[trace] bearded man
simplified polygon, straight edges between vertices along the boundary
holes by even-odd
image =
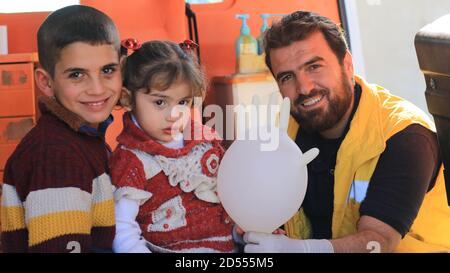
[[[265,36],[266,62],[277,82],[282,96],[291,99],[291,118],[288,132],[303,152],[317,146],[321,152],[308,166],[308,187],[305,199],[297,214],[284,225],[287,235],[248,232],[244,234],[245,252],[429,252],[450,250],[450,209],[446,203],[443,174],[435,127],[429,117],[419,108],[379,86],[371,84],[354,74],[353,61],[341,29],[328,18],[309,12],[297,11],[274,23]]]

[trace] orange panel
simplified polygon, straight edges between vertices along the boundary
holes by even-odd
[[[0,118],[0,144],[18,144],[21,140],[29,131],[34,125],[34,121],[33,117],[23,117],[21,118]]]
[[[5,64],[0,66],[0,100],[2,103],[2,107],[0,107],[0,116],[7,117],[21,116],[34,115],[35,109],[35,101],[33,91],[34,80],[33,73],[33,63],[25,63],[23,64]]]
[[[2,171],[0,171],[0,188],[1,186],[3,184],[4,172]],[[0,189],[0,193],[1,193],[1,189]],[[1,195],[0,197],[1,199]]]
[[[261,72],[263,73],[246,74],[226,75],[227,76],[216,77],[212,79],[213,84],[232,84],[248,82],[257,82],[261,81],[274,80],[272,75],[273,74]]]
[[[14,151],[21,139],[32,127],[34,123],[33,118],[30,117],[26,118],[0,119],[0,178],[0,182],[2,181],[3,173],[4,168],[7,161],[10,156]]]
[[[33,78],[33,63],[25,63],[23,64],[2,64],[0,67],[0,92],[4,92],[10,90],[16,90],[31,89],[34,83]]]
[[[8,53],[22,53],[37,52],[37,31],[39,27],[46,17],[48,16],[49,12],[31,12],[29,13],[17,13],[5,14],[0,13],[0,25],[7,25],[8,37]]]
[[[34,107],[35,107],[33,94],[31,94],[32,90],[28,89],[26,90],[13,90],[6,92],[4,90],[0,90],[0,101],[2,102],[2,106],[0,108],[0,116],[4,117],[8,117],[27,116],[34,115]]]
[[[7,161],[10,156],[14,151],[17,145],[18,144],[0,144],[0,170],[4,170],[5,165]]]
[[[184,40],[187,36],[187,32],[185,14],[185,2],[182,0],[133,0],[131,5],[129,1],[117,0],[102,1],[100,0],[81,0],[80,4],[88,5],[98,9],[104,12],[110,16],[116,24],[119,30],[121,39],[131,37],[136,38],[142,41],[157,39],[180,41]]]
[[[34,53],[18,53],[14,54],[0,55],[0,63],[19,63],[34,62],[38,62],[38,55],[35,51]]]
[[[108,14],[115,22],[122,38],[133,37],[143,40],[156,39],[169,39],[175,41],[183,41],[187,36],[187,32],[183,0],[133,0],[131,5],[129,1],[115,0],[80,0],[80,4],[92,6]],[[38,29],[50,12],[31,12],[27,13],[0,14],[0,25],[7,25],[8,29],[8,47],[9,53],[25,53],[37,51],[37,44],[36,37]]]

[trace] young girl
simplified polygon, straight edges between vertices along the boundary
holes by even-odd
[[[194,97],[203,97],[205,90],[203,73],[189,49],[196,44],[186,42],[179,45],[171,42],[153,41],[139,45],[128,41],[128,47],[136,50],[127,58],[124,70],[124,89],[120,104],[132,110],[125,113],[123,119],[124,128],[118,138],[119,145],[112,157],[110,165],[113,183],[116,187],[115,195],[116,209],[116,235],[113,246],[115,252],[233,252],[235,248],[232,237],[232,225],[217,197],[216,190],[216,174],[223,152],[219,138],[204,127],[183,115],[174,116],[174,107],[191,108]],[[193,133],[196,129],[202,132],[200,139],[195,139]],[[182,138],[190,133],[190,138]],[[190,127],[189,133],[185,129]]]

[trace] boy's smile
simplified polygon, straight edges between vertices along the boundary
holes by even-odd
[[[66,47],[61,51],[58,62],[56,63],[54,76],[51,80],[52,89],[55,97],[63,106],[89,123],[93,128],[108,118],[120,95],[122,79],[120,70],[118,53],[112,45],[105,44],[101,45],[92,45],[81,42],[76,42]]]

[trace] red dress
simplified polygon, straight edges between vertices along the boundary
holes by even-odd
[[[110,161],[112,181],[116,187],[115,200],[125,197],[140,200],[139,212],[136,220],[140,226],[144,237],[153,251],[210,252],[231,252],[235,249],[232,237],[232,224],[217,197],[216,188],[216,178],[219,162],[223,155],[223,149],[220,145],[220,139],[213,133],[208,133],[211,129],[200,124],[191,123],[191,133],[195,136],[200,136],[200,140],[184,140],[184,147],[179,149],[171,149],[153,140],[133,123],[130,113],[125,113],[124,118],[124,129],[117,139],[119,144]]]

